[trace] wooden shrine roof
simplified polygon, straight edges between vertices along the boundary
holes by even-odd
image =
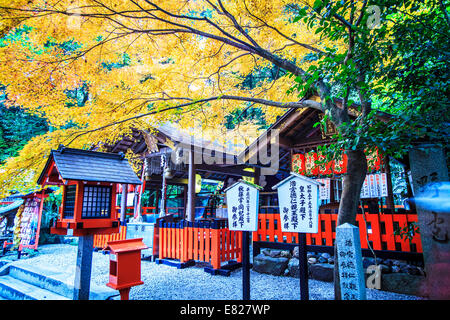
[[[61,179],[66,180],[89,181],[134,184],[141,184],[141,182],[134,172],[127,159],[125,159],[123,154],[118,154],[92,151],[69,148],[61,146],[56,150],[52,150],[45,167],[38,180],[38,184],[62,184]]]
[[[249,166],[238,162],[237,152],[233,150],[182,131],[169,125],[162,125],[157,128],[150,128],[147,130],[132,129],[132,136],[125,136],[114,144],[105,146],[109,152],[121,152],[126,153],[129,148],[136,154],[141,154],[143,160],[146,160],[151,167],[156,167],[160,162],[161,155],[166,154],[170,155],[177,147],[186,150],[193,147],[194,152],[203,153],[213,155],[218,151],[222,156],[222,164],[208,164],[206,163],[196,164],[196,172],[204,178],[215,180],[224,181],[230,177],[253,176],[253,173],[242,170]],[[173,177],[169,178],[167,183],[176,184],[187,184],[187,165],[173,166],[177,170],[173,170]],[[157,184],[161,182],[161,176],[162,172],[155,172],[149,177],[151,182]]]

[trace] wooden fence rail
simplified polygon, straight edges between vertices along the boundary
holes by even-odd
[[[384,250],[422,253],[422,247],[420,234],[415,234],[410,243],[408,239],[403,239],[398,235],[394,235],[394,231],[405,226],[407,222],[417,222],[417,215],[413,214],[367,214],[357,214],[356,221],[359,228],[361,243],[361,247],[365,249],[369,248],[369,243],[373,250]],[[258,217],[259,223],[258,231],[253,233],[253,241],[262,241],[284,243],[298,243],[297,233],[282,232],[280,222],[280,217],[278,213],[270,213],[262,214],[260,213]],[[317,234],[306,234],[307,245],[333,246],[336,235],[335,231],[337,219],[337,214],[327,214],[321,213],[319,216],[319,230]]]
[[[125,240],[126,238],[126,227],[122,225],[119,229],[119,233],[108,234],[102,235],[94,235],[94,240],[93,247],[103,249],[107,246],[107,242],[112,241],[121,240]]]
[[[228,229],[225,221],[211,221],[190,223],[185,221],[181,224],[164,223],[159,230],[158,250],[159,258],[177,259],[183,262],[194,260],[208,262],[216,269],[223,262],[235,259],[240,262],[242,236],[240,232],[233,232]],[[415,234],[411,241],[402,238],[398,235],[394,235],[394,231],[405,226],[409,222],[417,222],[417,215],[405,213],[386,214],[367,213],[357,214],[356,221],[359,228],[362,249],[369,249],[369,243],[373,250],[379,250],[396,253],[422,253],[422,247],[420,234]],[[294,233],[284,233],[281,229],[279,213],[259,213],[258,218],[259,222],[258,231],[254,232],[251,240],[258,242],[271,242],[275,244],[298,244],[298,235]],[[333,213],[319,213],[319,232],[315,234],[306,234],[307,245],[330,247],[334,246],[337,214]],[[108,235],[94,235],[94,248],[105,248],[108,241],[126,239],[126,227],[121,227],[119,233]],[[154,208],[142,208],[146,214],[154,214]]]
[[[233,260],[241,263],[241,256],[242,236],[241,232],[229,231],[226,221],[208,221],[190,222],[184,221],[179,223],[168,223],[160,222],[159,227],[159,259],[176,259],[183,263],[192,260],[207,262],[211,264],[214,269],[220,269],[222,262]]]

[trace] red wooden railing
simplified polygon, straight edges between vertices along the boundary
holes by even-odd
[[[122,225],[119,229],[119,233],[108,234],[104,235],[97,235],[99,234],[94,235],[93,247],[95,248],[99,248],[103,249],[107,246],[107,242],[112,241],[121,240],[125,240],[126,238],[126,227]]]
[[[156,207],[143,207],[142,210],[142,215],[160,214],[156,211]],[[165,212],[166,210],[166,214],[180,213],[178,212],[183,211],[184,211],[184,207],[166,207]],[[134,208],[130,206],[128,208],[127,206],[127,211],[131,211],[132,212],[127,212],[127,215],[133,215],[133,212]],[[207,211],[205,211],[205,213],[206,217],[211,216],[211,212]],[[210,208],[208,207],[195,207],[198,208]],[[116,208],[120,211],[120,206]]]
[[[215,268],[222,262],[236,259],[240,260],[241,236],[240,232],[232,232],[222,225],[218,229],[204,224],[201,227],[198,223],[193,225],[186,225],[175,227],[175,225],[165,224],[163,230],[159,230],[159,251],[160,259],[166,258],[177,259],[184,262],[190,259],[201,261],[210,262]],[[417,222],[417,215],[408,213],[384,214],[365,213],[365,215],[357,214],[356,221],[359,228],[362,249],[369,249],[367,238],[373,250],[381,250],[422,253],[422,247],[420,234],[415,234],[410,243],[408,239],[403,239],[398,235],[394,235],[394,230],[404,227],[407,222]],[[259,213],[259,230],[253,233],[252,241],[265,241],[283,243],[298,243],[297,233],[286,233],[282,232],[278,213]],[[337,214],[325,213],[319,213],[319,233],[306,235],[307,245],[314,245],[333,246],[335,238],[335,228],[337,220]],[[104,248],[108,241],[126,239],[126,228],[120,228],[120,232],[116,234],[94,236],[94,247]],[[143,207],[143,214],[156,214],[153,207]]]
[[[422,253],[422,248],[420,234],[415,234],[410,243],[408,239],[403,239],[398,235],[394,235],[395,223],[401,228],[405,226],[407,222],[417,222],[417,215],[413,214],[366,214],[363,218],[363,214],[358,214],[356,218],[357,225],[359,228],[361,243],[361,247],[365,249],[369,248],[366,235],[373,250],[385,250]],[[258,231],[253,233],[253,241],[262,241],[292,243],[298,243],[298,238],[296,233],[290,233],[282,232],[280,222],[279,214],[276,213],[258,214],[259,226]],[[317,234],[306,234],[307,245],[316,245],[333,246],[336,235],[335,230],[337,219],[337,214],[327,214],[321,213],[319,216],[319,230]],[[364,217],[367,222],[367,227],[364,219]]]
[[[183,263],[192,260],[207,262],[211,264],[214,269],[220,269],[222,262],[233,260],[241,263],[241,255],[242,237],[241,232],[235,232],[228,229],[226,221],[210,221],[190,222],[185,221],[178,223],[167,223],[161,222],[159,225],[159,259],[176,259]]]

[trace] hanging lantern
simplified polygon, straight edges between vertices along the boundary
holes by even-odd
[[[202,179],[201,175],[197,174],[195,176],[195,193],[199,193],[201,191],[202,185]]]
[[[298,153],[300,154],[294,154],[292,155],[291,170],[293,172],[303,175],[305,174],[305,155]]]
[[[308,176],[313,176],[318,175],[319,171],[319,169],[315,162],[316,162],[317,158],[317,153],[312,151],[310,152],[308,152],[305,157],[305,174]]]
[[[347,163],[348,159],[347,155],[343,152],[340,158],[335,158],[333,162],[334,164],[333,170],[335,174],[342,174],[346,172],[347,170]]]
[[[254,183],[254,177],[244,176],[241,178],[245,181],[252,183]],[[243,169],[243,171],[252,172],[254,173],[254,168],[247,168]]]
[[[329,162],[318,164],[317,163],[318,170],[320,175],[328,175],[332,173],[333,161],[327,161]],[[318,153],[317,156],[317,160],[323,162],[326,158],[326,156],[321,153]]]
[[[371,152],[365,150],[365,152],[367,160],[368,172],[370,172],[379,171],[381,167],[381,156],[378,151],[378,148],[376,148]]]

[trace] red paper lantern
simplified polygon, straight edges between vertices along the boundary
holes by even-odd
[[[370,152],[369,153],[366,149],[365,151],[367,160],[368,170],[368,172],[380,171],[382,162],[381,159],[381,155],[378,150],[378,148],[377,147],[374,151]]]
[[[333,170],[335,174],[342,174],[346,172],[347,170],[347,163],[348,159],[346,154],[344,153],[343,152],[340,159],[335,159],[333,162]]]
[[[293,154],[291,164],[291,171],[302,175],[305,175],[305,155],[301,154]]]
[[[319,174],[323,175],[327,175],[332,173],[333,161],[329,161],[329,162],[321,164],[317,164]],[[317,153],[317,160],[322,162],[326,158],[325,155],[319,153],[318,155]]]
[[[310,151],[312,152],[308,152],[305,157],[305,174],[308,176],[313,176],[318,175],[319,171],[319,169],[315,162],[318,158],[317,154],[318,153]]]

